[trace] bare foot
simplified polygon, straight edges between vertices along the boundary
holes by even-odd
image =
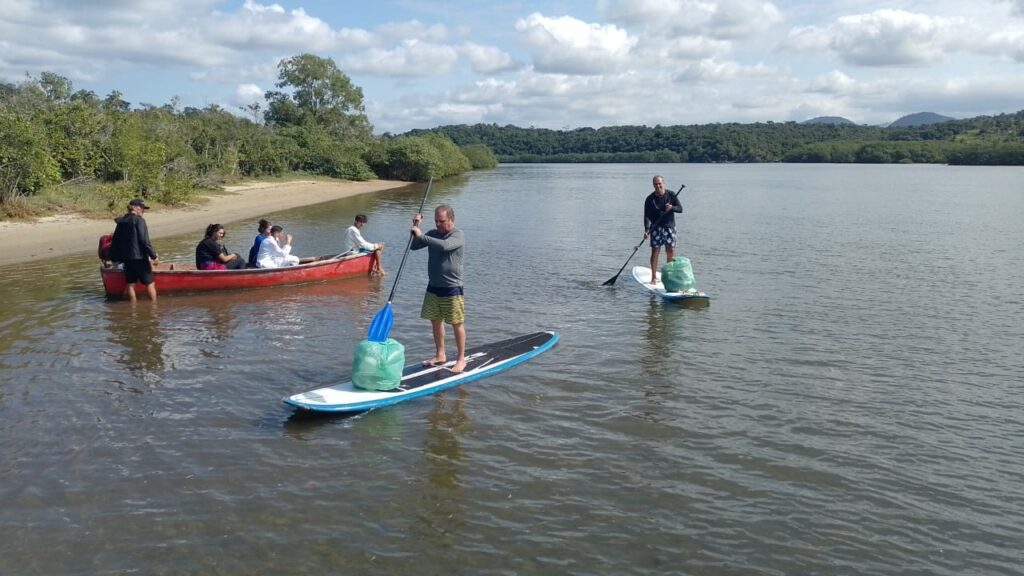
[[[433,367],[440,366],[446,363],[446,358],[442,357],[442,358],[435,357],[430,359],[422,361],[422,365],[426,367]]]
[[[455,363],[449,370],[453,373],[460,373],[464,371],[467,363],[464,357]]]

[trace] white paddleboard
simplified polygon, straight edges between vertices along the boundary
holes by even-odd
[[[657,281],[653,283],[651,281],[651,272],[650,268],[642,266],[636,266],[632,268],[632,277],[642,286],[666,300],[675,301],[685,301],[697,305],[709,305],[710,301],[710,297],[705,293],[700,291],[692,290],[684,292],[670,292],[666,291],[659,277]]]

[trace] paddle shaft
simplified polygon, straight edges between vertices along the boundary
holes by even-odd
[[[414,236],[410,231],[406,247],[399,267],[397,271],[393,285],[387,301],[389,305],[392,301],[400,278],[409,253]],[[418,214],[422,214],[428,196],[432,185],[432,177],[430,177],[422,199]]]
[[[613,285],[619,276],[642,245],[644,240],[647,238],[647,232],[645,232],[644,236],[638,244],[634,247],[633,251],[616,274],[602,285]],[[682,183],[675,194],[669,193],[673,201],[678,205],[678,195],[686,185]],[[651,226],[652,231],[661,222],[665,215],[671,211],[664,211]]]

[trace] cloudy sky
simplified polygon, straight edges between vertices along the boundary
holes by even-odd
[[[824,115],[844,116],[858,123],[882,124],[912,112],[931,111],[959,118],[1024,110],[1024,0],[819,0],[549,0],[477,0],[265,0],[0,0],[0,80],[16,83],[47,70],[72,79],[76,88],[91,89],[102,97],[117,89],[132,104],[164,105],[177,96],[181,106],[217,105],[239,112],[275,86],[278,61],[305,52],[332,59],[364,92],[367,114],[377,133],[477,122],[564,129],[586,126],[680,124],[801,120]]]

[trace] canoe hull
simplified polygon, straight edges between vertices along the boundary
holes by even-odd
[[[192,265],[185,269],[162,264],[153,271],[154,281],[160,294],[243,289],[314,282],[369,274],[372,267],[372,252],[339,258],[329,258],[299,265],[272,269],[214,270],[196,270]],[[100,272],[105,292],[108,297],[115,298],[123,296],[126,286],[123,269],[101,267]],[[144,286],[136,283],[136,290],[144,292]]]

